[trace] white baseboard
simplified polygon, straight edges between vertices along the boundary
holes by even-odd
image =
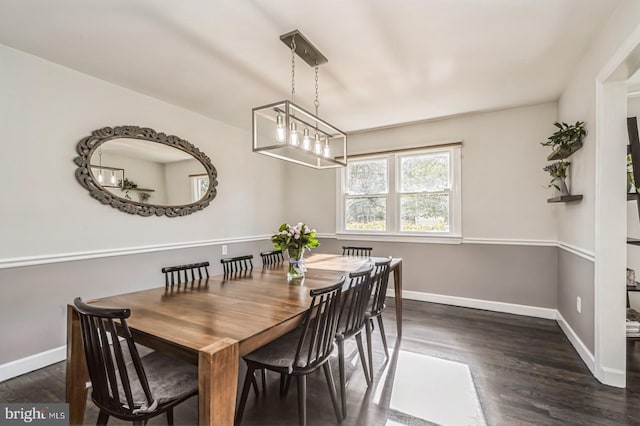
[[[23,358],[0,365],[0,382],[16,377],[47,366],[61,361],[66,359],[66,345],[65,345]]]
[[[547,319],[556,319],[557,310],[548,308],[485,300],[437,294],[403,290],[401,298],[406,299],[436,303],[465,307],[514,314]],[[387,291],[387,296],[394,297],[394,291],[391,289]]]
[[[468,298],[403,290],[402,295],[403,299],[413,300],[444,304],[521,315],[556,320],[562,330],[585,364],[594,376],[604,384],[621,388],[626,387],[626,373],[620,370],[603,367],[596,369],[594,356],[560,313],[555,309],[544,308],[531,306]],[[387,291],[387,296],[395,297],[394,291],[391,289]]]
[[[557,315],[557,322],[562,330],[578,353],[581,358],[593,375],[597,377],[595,367],[595,357],[582,341],[558,310]]]
[[[590,351],[563,317],[559,311],[557,314],[557,322],[576,350],[583,361],[597,380],[606,385],[621,388],[626,388],[626,372],[618,369],[614,369],[602,366],[596,367],[594,355]]]
[[[620,388],[626,388],[626,372],[621,370],[605,367],[601,367],[599,373],[595,376],[599,380],[604,384]]]

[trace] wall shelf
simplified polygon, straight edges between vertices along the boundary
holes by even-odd
[[[128,189],[121,189],[124,191],[132,191],[149,192],[154,192],[156,191],[152,189],[142,188],[130,188]]]
[[[560,196],[548,199],[547,200],[548,203],[569,202],[578,201],[583,199],[583,195],[562,195],[564,196]]]
[[[548,161],[560,160],[564,160],[583,147],[582,138],[567,147],[557,146],[547,158]],[[573,202],[583,200],[583,195],[573,195],[569,194],[569,195],[558,196],[547,199],[547,203]],[[561,125],[567,127],[567,129],[562,128],[559,123],[554,123],[558,128],[559,126],[561,130],[557,132],[551,137],[548,139],[550,140],[559,133],[561,133],[573,126],[569,126],[564,123]],[[561,164],[559,163],[555,163],[551,166],[550,173],[558,172],[552,166]],[[576,123],[576,126],[581,127],[583,123]],[[566,163],[567,167],[571,163]],[[546,166],[544,170],[547,170]]]
[[[638,198],[638,194],[636,193],[628,193],[627,196],[627,201],[633,200],[637,200]]]
[[[570,146],[568,150],[565,150],[560,147],[556,148],[546,159],[550,161],[556,160],[565,159],[569,157],[578,150],[583,147],[583,143],[580,141]]]
[[[632,238],[627,238],[627,244],[632,245],[640,245],[640,239]]]

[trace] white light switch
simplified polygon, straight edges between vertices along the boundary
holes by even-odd
[[[581,313],[581,297],[580,298],[578,295],[576,304],[577,312],[580,313]]]
[[[227,255],[227,245],[222,245],[222,255]]]

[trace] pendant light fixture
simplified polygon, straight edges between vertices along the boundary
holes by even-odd
[[[318,85],[318,66],[328,61],[297,29],[279,37],[291,50],[291,100],[285,100],[253,109],[253,151],[295,163],[319,169],[342,167],[346,166],[347,158],[347,135],[334,126],[318,117],[319,102]],[[296,54],[315,70],[315,115],[295,104],[295,60]]]
[[[98,171],[98,175],[97,179],[99,184],[101,185],[104,183],[104,179],[102,165],[102,150],[100,149],[98,153],[99,155],[99,165],[100,167]]]
[[[121,188],[123,184],[125,170],[122,168],[103,166],[102,163],[102,149],[97,150],[98,160],[98,164],[89,164],[93,175],[100,186],[107,188]]]

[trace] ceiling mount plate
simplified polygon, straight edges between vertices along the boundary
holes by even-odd
[[[328,62],[327,58],[307,39],[304,36],[300,31],[297,29],[286,34],[280,36],[281,41],[291,50],[292,39],[295,39],[295,53],[309,65],[313,67],[317,65],[321,65]]]

